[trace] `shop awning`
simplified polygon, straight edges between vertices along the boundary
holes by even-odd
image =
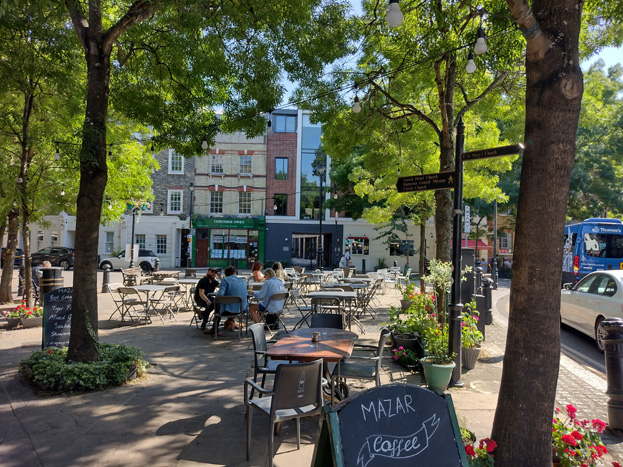
[[[475,240],[467,240],[467,244],[466,246],[466,242],[463,238],[460,243],[461,243],[461,247],[474,248],[478,250],[490,250],[491,246],[487,245],[487,244],[480,240],[477,241],[477,245]]]

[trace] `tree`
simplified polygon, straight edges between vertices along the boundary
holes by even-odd
[[[583,103],[579,123],[575,163],[571,176],[567,213],[567,217],[578,221],[591,217],[621,217],[623,213],[623,198],[620,189],[623,172],[623,99],[620,94],[623,89],[623,70],[619,64],[606,71],[602,60],[591,66],[585,75]]]
[[[533,1],[530,5],[525,0],[506,0],[526,40],[526,119],[523,158],[518,206],[508,331],[503,372],[492,435],[499,447],[496,452],[496,465],[551,466],[551,430],[560,355],[559,292],[562,261],[560,238],[564,225],[567,195],[575,151],[575,140],[582,96],[582,74],[579,64],[579,39],[582,22],[583,2],[578,0]],[[612,20],[611,4],[589,4],[592,14],[599,13],[601,20]],[[518,430],[519,425],[530,429]]]
[[[204,137],[210,144],[218,131],[245,130],[250,137],[265,131],[265,120],[260,112],[275,108],[284,93],[280,80],[282,69],[291,80],[306,83],[316,80],[327,64],[347,52],[352,29],[346,15],[347,3],[338,1],[300,0],[286,3],[255,1],[243,3],[226,1],[217,4],[203,0],[156,2],[141,0],[109,3],[98,0],[84,2],[63,2],[82,51],[86,70],[85,116],[80,135],[81,144],[79,153],[80,183],[77,199],[74,277],[80,278],[73,291],[69,358],[78,361],[97,360],[97,304],[96,263],[98,230],[108,177],[107,138],[110,104],[130,120],[147,124],[154,131],[153,144],[157,147],[172,147],[184,156],[196,156]],[[43,13],[27,2],[3,2],[1,13],[17,4],[25,9],[17,12],[24,17],[37,13],[41,16],[63,14],[60,8]],[[223,107],[224,115],[217,117],[216,106]]]

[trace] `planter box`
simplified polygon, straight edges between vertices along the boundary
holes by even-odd
[[[7,320],[7,329],[13,329],[17,327],[20,324],[21,318],[6,318]]]
[[[34,317],[32,318],[23,318],[21,321],[23,328],[41,327],[43,323],[43,318],[41,317]]]
[[[474,368],[481,349],[480,350],[480,346],[475,348],[462,348],[462,367],[467,370],[470,370]]]

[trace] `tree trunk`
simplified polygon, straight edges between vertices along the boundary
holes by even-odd
[[[496,466],[552,466],[551,432],[560,354],[560,281],[562,266],[561,236],[564,228],[568,187],[575,154],[575,138],[582,94],[582,77],[578,57],[578,42],[582,3],[576,0],[532,1],[533,17],[525,2],[507,0],[508,4],[522,29],[532,31],[527,40],[526,74],[527,78],[525,148],[521,173],[510,304],[509,325],[502,378],[492,435],[499,447],[496,452]]]
[[[80,161],[80,187],[77,202],[75,259],[74,264],[74,279],[70,341],[68,352],[69,359],[82,362],[95,361],[100,357],[97,348],[98,317],[97,296],[97,258],[99,226],[104,192],[107,181],[106,136],[106,124],[109,94],[110,50],[103,50],[101,35],[96,34],[98,28],[87,28],[86,55],[88,75],[87,101]]]
[[[13,282],[13,267],[15,255],[15,251],[18,243],[19,217],[19,211],[15,210],[11,210],[8,215],[7,251],[5,258],[5,266],[2,271],[2,276],[0,288],[0,303],[14,303],[12,292]]]
[[[28,307],[32,307],[34,304],[34,290],[32,280],[32,265],[31,260],[30,237],[29,239],[30,231],[30,218],[28,210],[23,207],[22,210],[22,228],[21,232],[22,236],[24,257],[24,262],[23,266],[24,268],[24,296]],[[39,306],[43,306],[42,302]]]

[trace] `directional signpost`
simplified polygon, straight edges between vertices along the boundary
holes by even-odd
[[[439,172],[441,173],[428,174],[404,177],[399,178],[397,182],[397,189],[398,193],[409,192],[450,189],[454,188],[454,172]]]
[[[498,157],[499,156],[514,155],[519,153],[523,151],[524,147],[521,143],[513,145],[499,147],[462,153],[461,158],[463,162],[468,161],[486,158]]]

